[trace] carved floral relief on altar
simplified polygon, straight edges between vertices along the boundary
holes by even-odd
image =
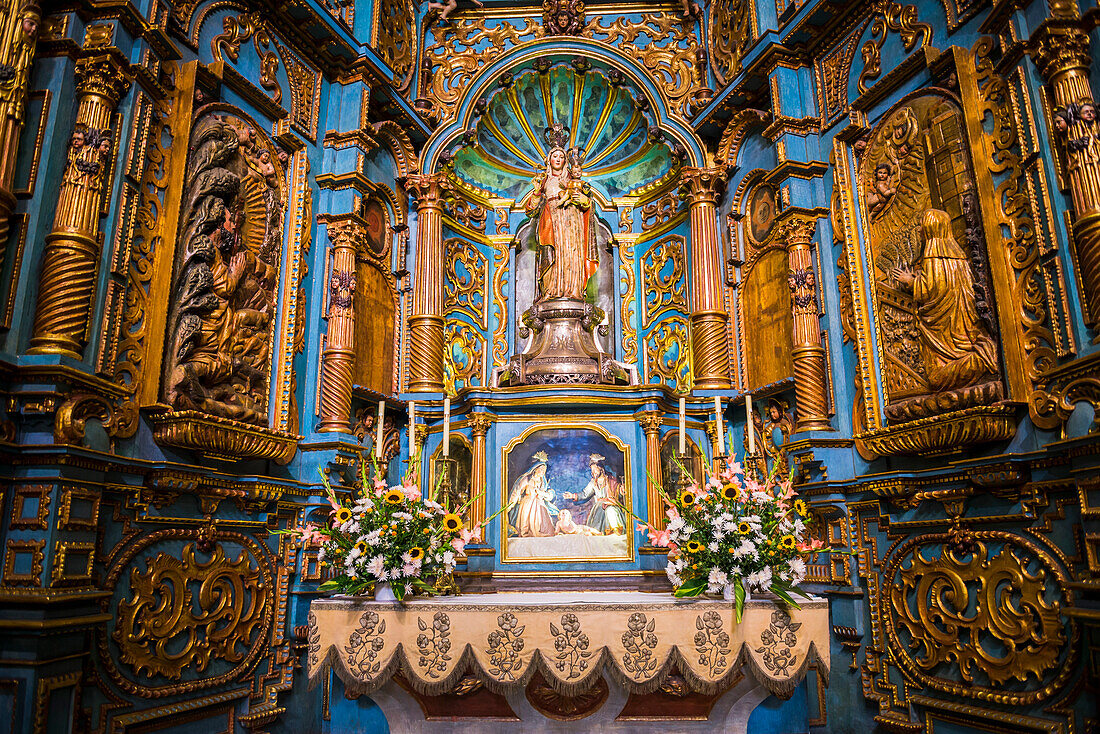
[[[630,448],[595,425],[550,428],[533,427],[509,443],[503,451],[502,501],[510,506],[508,511],[501,514],[502,562],[623,561],[633,559],[630,477],[627,473]]]
[[[966,147],[962,111],[952,99],[942,94],[925,94],[906,101],[883,119],[874,131],[859,166],[857,190],[862,206],[879,348],[887,422],[898,423],[1000,401],[1004,394],[997,327],[991,300],[985,242],[972,166]]]
[[[271,372],[271,355],[281,257],[285,194],[276,150],[250,120],[216,109],[200,116],[191,138],[191,153],[184,180],[185,190],[169,318],[163,399],[176,411],[192,411],[260,426],[267,426]]]

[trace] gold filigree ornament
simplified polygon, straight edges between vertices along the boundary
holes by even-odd
[[[207,562],[196,558],[196,542],[182,546],[179,559],[163,551],[146,560],[146,570],[130,567],[130,598],[119,601],[116,625],[112,636],[119,649],[119,661],[130,666],[137,675],[160,676],[178,682],[188,669],[201,674],[216,660],[232,664],[237,675],[255,659],[266,638],[273,616],[272,580],[263,563],[253,557],[254,549],[242,549],[235,559],[229,559],[220,543],[215,543]]]
[[[1050,695],[1072,674],[1076,628],[1061,616],[1062,605],[1073,605],[1065,577],[1050,556],[1028,539],[998,531],[971,532],[972,543],[967,551],[951,546],[949,535],[919,536],[900,547],[883,574],[885,599],[879,612],[891,655],[901,668],[920,684],[946,692],[1004,704],[1030,703]],[[1047,680],[1048,673],[1058,670],[1054,680]],[[1013,680],[1025,687],[1005,686]]]

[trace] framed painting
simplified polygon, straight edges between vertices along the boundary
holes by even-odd
[[[552,427],[533,426],[511,441],[503,451],[502,501],[510,508],[501,514],[502,562],[617,562],[633,560],[634,554],[631,487],[627,469],[630,465],[629,446],[594,424]]]

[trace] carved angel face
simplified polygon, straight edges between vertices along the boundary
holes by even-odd
[[[76,151],[80,150],[84,145],[86,141],[86,137],[84,131],[78,129],[74,131],[71,137],[70,144],[71,148]]]
[[[28,37],[34,37],[37,33],[39,25],[38,19],[32,15],[28,15],[23,18],[22,23],[22,29],[24,34]]]

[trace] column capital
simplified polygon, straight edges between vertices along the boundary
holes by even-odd
[[[726,181],[724,168],[718,167],[683,167],[681,171],[681,182],[679,192],[682,197],[688,199],[691,204],[704,203],[716,204],[719,196],[724,189]]]
[[[647,412],[638,417],[638,421],[647,437],[654,437],[658,435],[663,422],[663,417],[661,413],[657,412]]]
[[[1049,19],[1042,23],[1032,35],[1029,42],[1029,53],[1045,80],[1049,82],[1061,75],[1075,69],[1087,70],[1091,62],[1089,38],[1077,20]]]
[[[490,415],[483,413],[474,413],[469,416],[468,421],[474,438],[484,438],[495,419]]]
[[[362,218],[353,213],[334,215],[326,215],[319,217],[319,221],[326,225],[327,236],[335,248],[350,248],[357,251],[366,249],[367,242],[366,223]]]
[[[407,194],[416,201],[418,208],[438,208],[442,206],[442,202],[445,197],[452,193],[452,182],[449,172],[441,171],[431,174],[411,174],[406,177],[404,187]]]
[[[117,50],[112,49],[106,52],[83,56],[77,60],[74,74],[77,94],[81,96],[98,95],[109,101],[111,105],[116,105],[127,90],[131,82],[128,64]]]
[[[780,215],[780,220],[776,226],[776,236],[782,242],[788,250],[797,246],[810,247],[816,228],[818,216],[816,212],[792,209]]]

